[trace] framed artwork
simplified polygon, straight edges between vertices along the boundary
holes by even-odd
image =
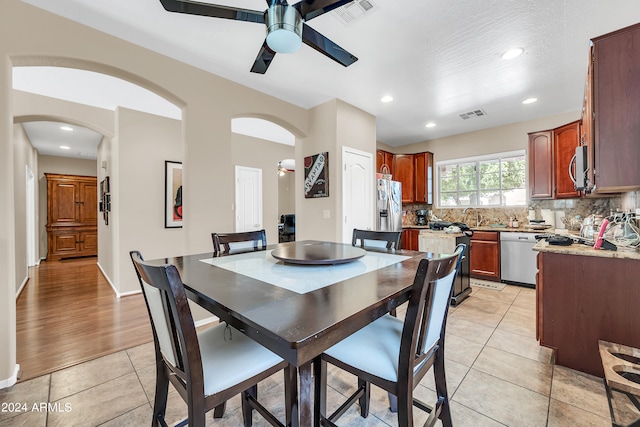
[[[329,197],[329,182],[328,159],[328,152],[324,152],[312,156],[304,157],[304,186],[305,198],[310,198]]]
[[[104,180],[101,181],[100,186],[100,195],[99,208],[100,212],[103,212],[103,218],[106,226],[109,224],[109,213],[111,208],[110,199],[110,183],[108,175]]]
[[[182,228],[182,223],[182,162],[165,161],[165,228]]]

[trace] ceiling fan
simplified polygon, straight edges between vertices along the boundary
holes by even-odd
[[[358,58],[348,52],[306,24],[307,21],[353,1],[354,0],[303,0],[290,6],[286,0],[267,0],[268,8],[263,12],[185,0],[159,0],[167,11],[266,24],[267,35],[252,67],[250,72],[264,74],[277,53],[293,53],[300,47],[302,42],[346,67],[355,62]]]

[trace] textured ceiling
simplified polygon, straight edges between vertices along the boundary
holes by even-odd
[[[254,74],[249,71],[265,35],[264,27],[258,24],[165,12],[158,0],[57,0],[22,0],[29,3],[303,107],[309,108],[336,97],[376,116],[378,141],[397,146],[581,109],[586,74],[589,39],[640,21],[640,2],[636,0],[483,0],[372,0],[374,9],[346,26],[332,11],[307,23],[360,59],[352,67],[344,68],[304,45],[296,54],[278,54],[265,75]],[[221,0],[216,3],[263,11],[267,6],[264,0]],[[511,47],[524,47],[525,54],[508,62],[499,56]],[[485,110],[486,116],[463,120],[458,115],[478,109]],[[394,97],[394,102],[383,104],[379,99],[388,93]],[[539,98],[537,103],[524,105],[520,102],[529,97]],[[434,128],[424,128],[429,121],[436,123]]]

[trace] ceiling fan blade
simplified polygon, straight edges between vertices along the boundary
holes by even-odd
[[[358,60],[358,58],[351,54],[312,28],[305,24],[304,23],[302,38],[303,42],[317,51],[323,54],[346,67],[352,64]]]
[[[272,51],[267,45],[266,40],[265,40],[261,48],[251,69],[251,72],[255,73],[264,74],[267,70],[271,62],[275,56],[276,52]]]
[[[264,23],[264,12],[250,10],[230,7],[226,6],[216,5],[185,0],[159,0],[166,11],[181,13],[212,17],[222,18],[249,22]]]
[[[337,8],[352,2],[354,0],[303,0],[293,5],[301,15],[305,21],[307,21],[323,14]]]

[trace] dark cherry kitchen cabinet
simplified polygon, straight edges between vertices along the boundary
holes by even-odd
[[[414,154],[415,189],[414,198],[414,202],[423,202],[429,204],[433,204],[433,157],[433,153],[429,152],[423,152]]]
[[[419,245],[418,240],[420,229],[408,229],[403,229],[401,239],[401,248],[408,250],[419,250]]]
[[[603,340],[640,349],[640,335],[638,331],[637,303],[640,299],[640,288],[637,284],[637,279],[640,274],[640,262],[636,259],[627,259],[596,256],[577,255],[553,252],[539,252],[538,257],[538,277],[536,285],[537,315],[537,334],[541,345],[555,349],[555,363],[596,376],[603,377],[602,364],[599,353],[598,340]]]
[[[594,129],[594,176],[595,192],[602,193],[634,191],[640,188],[640,168],[637,163],[640,158],[640,89],[640,23],[593,39],[593,97]]]
[[[376,172],[380,172],[383,165],[387,165],[389,169],[389,173],[393,175],[393,162],[394,156],[392,153],[382,150],[376,150]]]
[[[500,281],[500,244],[498,232],[484,231],[475,231],[471,238],[469,254],[470,269],[471,277],[487,280],[496,281]]]
[[[553,130],[548,130],[533,133],[529,133],[528,151],[529,159],[529,175],[530,199],[553,199]]]
[[[575,186],[569,171],[571,167],[571,173],[575,178],[575,163],[572,163],[576,148],[580,143],[580,121],[575,121],[553,130],[553,151],[554,167],[553,171],[554,189],[553,193],[555,199],[568,198],[576,198],[581,196],[581,192],[575,190]]]
[[[414,202],[415,192],[415,184],[414,177],[415,179],[414,166],[414,154],[396,154],[394,157],[394,164],[393,168],[394,174],[394,179],[402,183],[402,203],[409,203]]]

